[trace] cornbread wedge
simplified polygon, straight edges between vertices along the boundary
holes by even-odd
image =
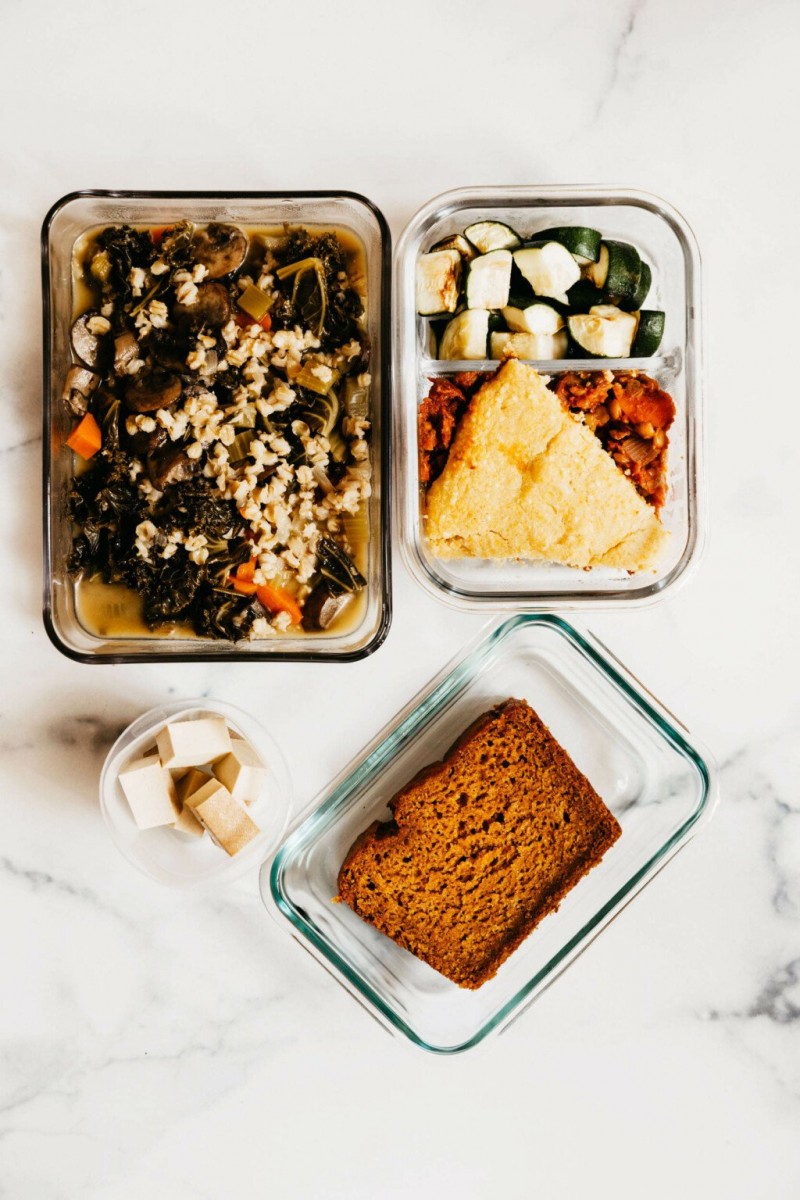
[[[535,369],[510,358],[474,396],[460,423],[442,473],[431,485],[426,498],[426,529],[432,553],[438,557],[519,558],[550,561],[580,568],[607,566],[634,572],[654,570],[669,537],[656,515],[587,427],[569,413]]]

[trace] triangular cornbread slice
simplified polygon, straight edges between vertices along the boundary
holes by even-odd
[[[509,358],[490,381],[476,392],[456,432],[443,473],[431,484],[426,501],[427,535],[432,553],[438,557],[519,558],[545,560],[582,568],[606,566],[632,571],[653,570],[669,536],[656,515],[586,426],[567,412],[536,369]]]

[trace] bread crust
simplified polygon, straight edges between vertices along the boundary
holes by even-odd
[[[339,898],[372,925],[462,987],[474,989],[484,984],[545,916],[557,909],[562,899],[600,859],[621,834],[620,827],[597,793],[525,701],[510,699],[474,720],[439,761],[429,764],[390,800],[391,822],[373,822],[353,843],[338,874]]]

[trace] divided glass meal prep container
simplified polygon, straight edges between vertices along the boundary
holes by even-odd
[[[396,527],[405,562],[418,582],[433,596],[462,608],[562,610],[591,606],[627,605],[655,600],[685,575],[700,552],[703,531],[702,388],[700,321],[700,257],[694,236],[680,214],[665,201],[645,193],[620,188],[515,186],[453,190],[433,199],[415,214],[398,243],[395,266],[395,445]],[[587,225],[599,230],[603,236],[633,243],[653,269],[653,285],[644,306],[665,310],[666,328],[658,353],[650,358],[616,360],[596,358],[536,361],[536,368],[549,375],[574,370],[639,369],[651,374],[676,402],[676,419],[671,429],[668,463],[669,495],[661,519],[673,536],[656,574],[634,575],[599,567],[585,572],[558,565],[534,562],[435,558],[427,546],[422,516],[417,453],[417,410],[434,377],[466,370],[494,370],[496,361],[444,362],[430,357],[430,318],[417,316],[415,300],[416,259],[439,241],[478,220],[496,220],[510,225],[524,240],[551,226]]]
[[[353,661],[374,652],[386,636],[391,616],[389,525],[390,352],[389,333],[391,247],[389,230],[380,211],[366,198],[351,192],[259,192],[233,193],[84,191],[65,196],[47,213],[42,230],[44,350],[44,429],[43,433],[44,569],[43,613],[46,630],[59,651],[82,662],[274,660]],[[70,361],[70,329],[74,315],[73,252],[76,242],[90,230],[110,224],[161,226],[186,218],[200,224],[215,220],[253,227],[296,225],[346,231],[363,246],[366,280],[366,326],[371,345],[370,399],[372,482],[366,601],[355,624],[339,632],[282,636],[257,641],[236,643],[160,633],[97,634],[82,620],[74,582],[65,570],[72,538],[65,502],[74,458],[64,444],[73,423],[60,399]]]
[[[261,891],[267,909],[381,1024],[425,1049],[446,1054],[466,1050],[510,1024],[653,877],[711,814],[715,791],[713,765],[674,717],[627,672],[598,640],[550,614],[520,614],[496,624],[405,707],[298,821],[272,861],[261,867]],[[370,926],[342,903],[334,903],[339,868],[355,838],[374,820],[389,818],[388,801],[424,767],[442,757],[474,718],[511,696],[527,700],[595,788],[622,826],[622,836],[498,970],[497,976],[475,991],[461,989]]]

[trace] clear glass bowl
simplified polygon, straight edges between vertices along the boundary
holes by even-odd
[[[493,627],[413,700],[316,802],[312,813],[300,819],[272,861],[261,868],[261,891],[267,909],[391,1031],[398,1031],[426,1050],[448,1053],[467,1050],[493,1031],[502,1030],[563,970],[661,868],[710,815],[715,790],[713,765],[680,725],[593,636],[579,632],[557,616],[520,614]],[[333,903],[339,868],[354,839],[374,820],[388,817],[388,800],[424,766],[438,759],[475,718],[509,696],[527,699],[592,783],[620,823],[623,834],[599,864],[566,896],[557,912],[546,917],[492,979],[476,991],[463,990],[368,925],[344,904]]]
[[[661,598],[698,560],[704,530],[702,446],[702,384],[700,318],[700,258],[694,235],[681,215],[665,201],[645,193],[618,188],[536,186],[457,189],[431,200],[414,215],[398,243],[395,264],[395,507],[398,538],[407,566],[418,582],[433,595],[461,608],[529,609],[544,610],[639,604]],[[670,491],[661,519],[673,536],[656,574],[633,575],[610,569],[579,570],[540,562],[438,559],[428,549],[421,512],[416,427],[418,405],[428,392],[431,377],[459,370],[494,369],[496,362],[445,363],[428,357],[426,318],[417,317],[415,306],[415,270],[417,257],[441,239],[482,218],[505,221],[524,236],[553,225],[587,224],[599,229],[604,236],[633,242],[653,268],[653,287],[646,306],[665,310],[667,328],[657,357],[621,360],[595,359],[536,362],[537,368],[550,375],[574,369],[641,369],[654,376],[676,401],[677,415],[671,431],[668,466]]]
[[[44,348],[43,498],[44,502],[44,624],[53,644],[66,655],[81,662],[270,660],[355,661],[377,650],[388,632],[391,614],[391,572],[389,521],[390,354],[389,337],[391,238],[382,213],[365,197],[348,192],[193,193],[83,191],[64,196],[47,214],[42,229]],[[81,620],[74,582],[65,570],[72,537],[65,501],[72,471],[72,455],[63,447],[72,423],[59,398],[70,359],[70,330],[73,317],[73,249],[78,238],[97,226],[116,223],[162,226],[184,218],[200,223],[219,219],[250,226],[293,224],[348,230],[364,247],[367,281],[367,329],[371,343],[371,396],[373,492],[370,502],[370,535],[367,596],[359,622],[342,632],[294,635],[241,643],[158,634],[100,637]]]
[[[190,699],[158,706],[144,713],[123,732],[110,750],[103,767],[100,780],[100,806],[106,825],[115,844],[127,860],[146,875],[160,883],[179,887],[200,886],[229,882],[250,870],[272,852],[285,831],[292,802],[291,780],[284,757],[272,737],[253,717],[234,706],[216,700]],[[200,839],[165,826],[139,830],[118,780],[120,770],[133,759],[140,757],[155,745],[155,736],[171,718],[192,719],[210,715],[223,716],[230,729],[248,741],[257,752],[267,771],[266,782],[259,797],[249,806],[249,811],[260,830],[259,834],[235,856],[230,857],[206,835]]]

